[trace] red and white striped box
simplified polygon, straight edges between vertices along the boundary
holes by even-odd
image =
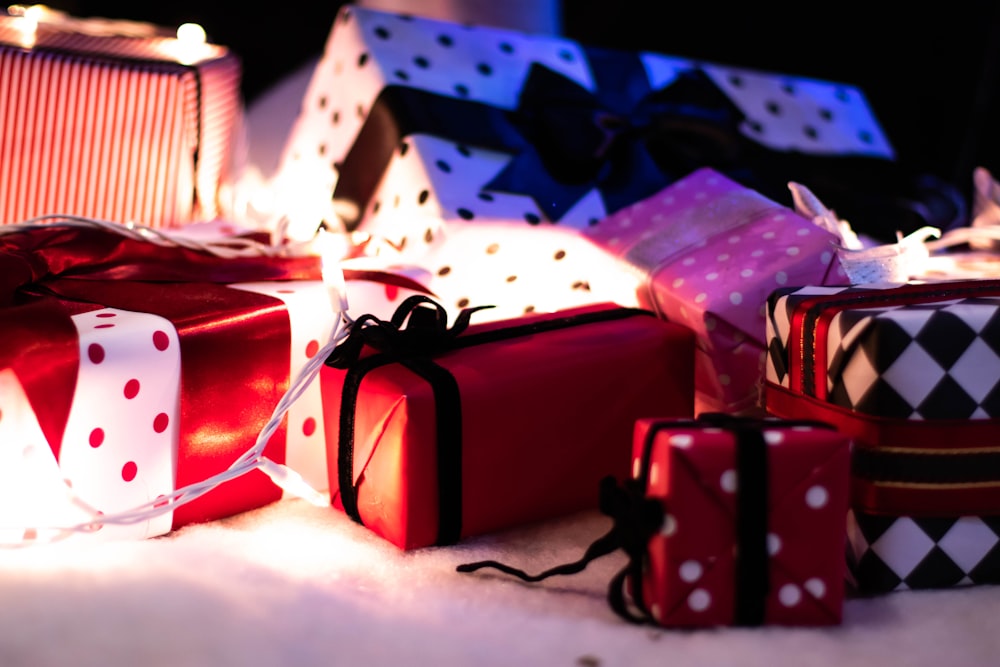
[[[168,227],[219,216],[219,186],[229,178],[235,135],[243,108],[239,91],[242,69],[238,57],[222,46],[180,39],[163,28],[144,23],[73,18],[47,9],[36,15],[13,8],[0,12],[0,225],[47,214],[68,214],[121,222],[135,221],[154,227]]]

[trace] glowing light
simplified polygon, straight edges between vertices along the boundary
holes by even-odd
[[[207,36],[205,31],[199,24],[193,23],[184,23],[178,27],[176,33],[178,41],[187,44],[204,44],[207,40]]]
[[[349,241],[342,235],[333,234],[321,228],[317,233],[313,247],[322,260],[321,268],[323,282],[329,294],[332,309],[338,313],[347,313],[348,307],[346,285],[340,263],[347,251]]]

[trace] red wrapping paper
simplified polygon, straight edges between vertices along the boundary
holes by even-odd
[[[645,603],[656,622],[670,628],[734,624],[736,607],[737,523],[740,519],[737,503],[736,437],[732,431],[707,425],[644,418],[635,424],[633,474],[638,476],[649,431],[658,428],[650,443],[647,497],[660,500],[666,513],[661,529],[648,543],[649,566],[643,581]],[[766,532],[768,590],[765,597],[763,623],[787,625],[822,625],[840,622],[843,598],[845,526],[848,493],[849,439],[831,429],[785,425],[776,420],[762,429],[766,448]]]
[[[223,283],[237,281],[318,278],[318,258],[227,260],[179,248],[164,248],[97,230],[51,228],[0,236],[0,368],[13,369],[50,447],[58,460],[80,363],[100,363],[103,353],[91,353],[89,360],[82,360],[71,315],[109,308],[159,315],[176,327],[181,354],[180,438],[176,453],[176,488],[201,480],[226,469],[238,456],[251,447],[289,384],[290,324],[282,302],[276,298],[225,287]],[[265,504],[280,497],[280,490],[262,473],[255,471],[174,510],[174,527],[195,521],[218,518]],[[266,455],[279,463],[284,460],[285,430],[282,425],[268,444]],[[168,339],[163,333],[157,348],[164,348]]]
[[[632,429],[636,419],[651,414],[690,416],[693,409],[693,340],[689,330],[642,313],[611,321],[584,324],[443,352],[432,359],[458,381],[462,413],[445,418],[461,420],[460,539],[596,506],[598,482],[606,475],[627,473]],[[353,474],[359,515],[364,525],[402,549],[430,546],[439,540],[438,432],[446,427],[435,419],[435,401],[430,383],[399,363],[377,367],[362,378],[354,411]],[[337,461],[345,370],[327,367],[321,370],[333,504],[342,508]],[[460,337],[558,318],[619,309],[606,305],[471,326]]]

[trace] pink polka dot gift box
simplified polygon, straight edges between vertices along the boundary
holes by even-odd
[[[119,222],[139,221],[153,227],[175,226],[195,220],[208,220],[220,215],[220,187],[233,175],[231,163],[241,111],[239,92],[242,64],[226,47],[205,42],[204,37],[140,22],[75,17],[38,5],[14,5],[0,12],[0,71],[5,93],[0,99],[0,225],[49,214],[69,214]]]
[[[338,15],[302,102],[302,110],[287,138],[276,187],[321,217],[379,235],[414,258],[433,245],[446,242],[454,229],[491,221],[531,227],[554,224],[578,230],[658,190],[702,164],[731,158],[734,146],[745,148],[732,166],[760,175],[780,156],[808,156],[820,162],[836,155],[890,162],[894,154],[860,90],[846,85],[701,63],[675,56],[594,49],[561,37],[458,24],[347,6]],[[717,146],[705,139],[727,135]],[[782,190],[788,176],[778,177]],[[688,113],[695,106],[706,113]]]
[[[657,319],[650,312],[604,304],[508,320],[474,323],[478,311],[466,309],[449,328],[445,308],[426,297],[411,297],[387,320],[363,317],[320,372],[333,505],[401,549],[453,543],[461,539],[595,507],[597,485],[602,476],[627,472],[634,421],[646,414],[691,415],[693,397],[692,336],[684,327]]]
[[[844,284],[846,279],[835,256],[840,239],[783,206],[707,167],[699,170],[654,195],[616,213],[588,230],[584,236],[618,258],[622,266],[641,279],[638,291],[638,303],[694,330],[697,338],[696,379],[698,410],[736,412],[755,408],[759,401],[759,389],[763,376],[766,345],[765,304],[773,289],[786,284]]]
[[[662,523],[648,541],[648,568],[642,572],[641,585],[633,578],[635,592],[641,590],[645,608],[654,622],[668,626],[742,625],[823,625],[840,623],[844,590],[845,518],[848,498],[849,439],[825,424],[769,420],[710,420],[702,423],[678,423],[667,420],[640,420],[636,425],[632,475],[645,490],[645,495],[663,505]]]
[[[288,258],[252,257],[225,259],[180,247],[167,248],[97,229],[49,226],[0,235],[0,465],[0,538],[3,542],[50,538],[50,528],[80,525],[143,505],[222,472],[252,446],[293,378],[329,337],[336,318],[315,257]],[[167,512],[135,523],[102,525],[93,538],[140,538],[162,534],[187,523],[219,518],[269,503],[283,492],[256,469]],[[289,466],[326,489],[324,429],[318,382],[293,405],[265,448],[266,457]]]

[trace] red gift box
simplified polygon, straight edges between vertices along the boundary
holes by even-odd
[[[604,475],[627,473],[632,429],[636,418],[651,414],[690,416],[693,408],[693,341],[689,330],[656,319],[648,312],[605,305],[463,327],[469,311],[446,331],[444,309],[407,300],[390,322],[370,319],[355,325],[356,342],[342,345],[343,356],[321,371],[331,484],[335,505],[397,546],[406,549],[439,544],[596,506],[594,489]]]
[[[647,544],[648,564],[642,579],[643,604],[655,622],[672,627],[742,624],[823,625],[841,621],[845,567],[844,553],[849,464],[849,438],[822,424],[768,420],[689,421],[642,419],[635,426],[633,471],[649,498],[660,501],[664,509],[663,522]]]
[[[49,214],[66,214],[161,227],[214,218],[220,214],[220,186],[233,177],[233,154],[242,111],[240,96],[241,65],[237,56],[220,45],[184,42],[163,29],[146,23],[72,18],[40,7],[22,8],[24,16],[0,10],[0,210],[0,225]]]
[[[0,431],[26,450],[50,450],[59,467],[57,481],[65,480],[78,500],[107,515],[126,510],[223,471],[253,444],[289,385],[290,377],[318,348],[334,323],[328,296],[319,277],[318,258],[222,258],[178,247],[166,248],[100,230],[73,228],[43,228],[0,235],[0,373]],[[279,499],[281,492],[262,472],[254,471],[228,483],[152,522],[135,526],[107,526],[99,532],[121,536],[149,536],[191,522],[219,518]],[[321,414],[295,416],[291,413],[268,443],[266,456],[283,463],[294,439],[326,456],[321,440]],[[22,500],[0,494],[0,515],[9,518]],[[29,420],[35,428],[19,429],[16,417]],[[296,302],[311,294],[312,304]],[[317,315],[317,303],[329,310]]]

